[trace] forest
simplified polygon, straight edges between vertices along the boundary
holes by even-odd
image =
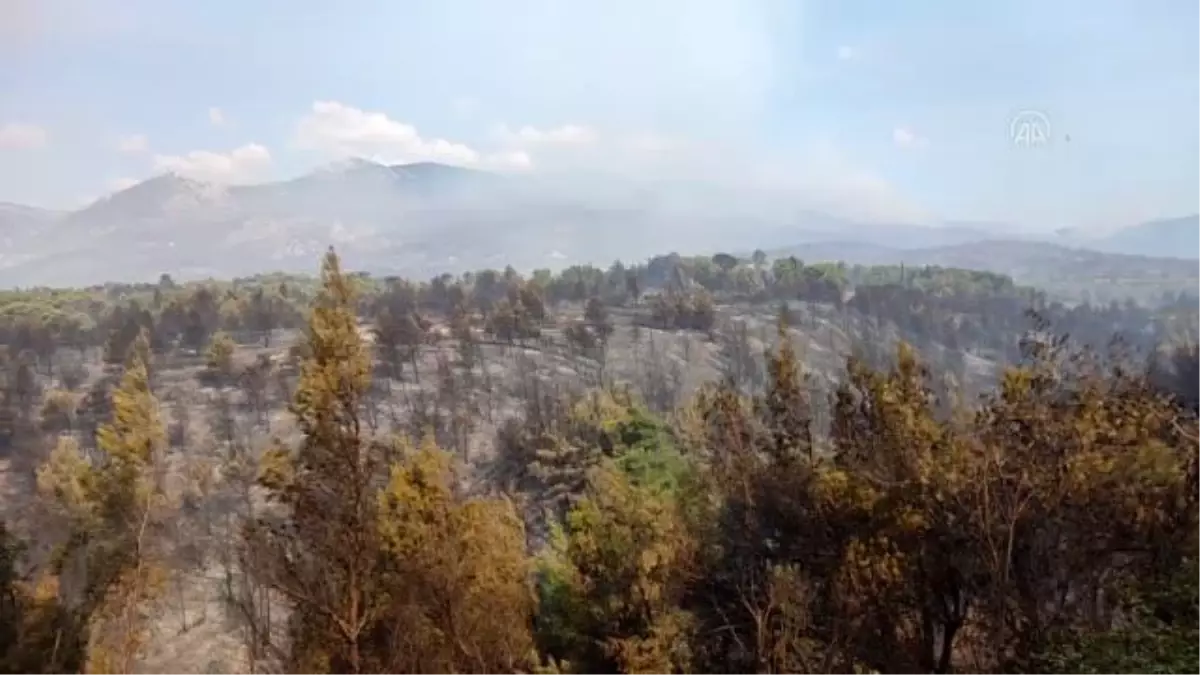
[[[331,249],[316,277],[265,275],[244,279],[9,290],[0,299],[0,672],[1195,672],[1200,665],[1198,595],[1200,442],[1196,296],[1163,297],[1159,303],[1065,304],[1001,275],[940,267],[858,266],[765,256],[655,257],[643,263],[519,273],[511,267],[420,281],[349,272]]]

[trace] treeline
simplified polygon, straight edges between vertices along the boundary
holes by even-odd
[[[1193,347],[1151,370],[1034,331],[990,398],[966,409],[936,398],[929,370],[903,345],[888,368],[873,369],[853,359],[830,404],[833,417],[828,448],[814,444],[811,394],[781,317],[779,347],[770,355],[764,392],[750,398],[728,384],[714,384],[667,418],[653,414],[627,390],[607,386],[578,396],[533,391],[522,415],[500,426],[494,459],[476,473],[429,438],[417,445],[371,424],[372,354],[359,328],[359,314],[419,309],[443,291],[391,281],[382,297],[365,295],[331,252],[313,289],[291,408],[303,438],[233,467],[267,501],[242,513],[231,548],[240,565],[235,598],[252,667],[297,672],[1127,672],[1194,672],[1197,667],[1197,430]],[[0,668],[8,672],[130,672],[149,637],[149,606],[166,593],[172,514],[187,507],[165,484],[162,458],[169,443],[155,402],[153,327],[141,326],[134,337],[93,449],[64,436],[37,472],[38,487],[67,536],[32,570],[21,564],[21,544],[0,529]],[[471,295],[536,323],[536,303],[515,274],[490,295],[473,286]],[[585,323],[602,327],[604,299],[594,295]],[[447,283],[443,290],[460,308],[465,296]]]
[[[526,278],[512,268],[483,270],[456,276],[444,273],[425,282],[351,274],[360,292],[356,313],[399,337],[435,318],[464,320],[504,341],[536,336],[546,319],[560,306],[599,303],[605,307],[639,307],[648,311],[648,323],[659,328],[710,331],[715,325],[714,303],[804,302],[896,325],[908,341],[974,349],[1010,362],[1019,358],[1016,342],[1028,326],[1026,312],[1034,307],[1059,330],[1088,345],[1102,345],[1117,332],[1136,347],[1150,349],[1181,326],[1193,330],[1198,307],[1194,297],[1177,298],[1156,308],[1133,303],[1066,306],[998,274],[936,267],[850,266],[840,263],[807,264],[793,257],[768,261],[760,250],[748,261],[724,253],[709,257],[658,256],[640,265],[613,264],[609,269],[574,265],[556,274],[538,269]],[[54,368],[49,359],[60,349],[103,348],[110,363],[120,364],[138,332],[146,329],[155,354],[203,350],[217,331],[268,344],[274,331],[299,327],[317,286],[313,278],[275,274],[224,282],[198,282],[180,285],[164,274],[157,284],[111,284],[84,289],[35,289],[0,292],[0,344],[7,345],[9,356],[24,354],[46,370]]]

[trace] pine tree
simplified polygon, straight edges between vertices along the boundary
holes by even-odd
[[[453,457],[427,438],[419,451],[405,450],[403,460],[393,464],[386,489],[379,494],[380,516],[379,527],[390,562],[387,584],[389,603],[385,618],[374,625],[371,668],[383,672],[523,672],[534,663],[531,624],[534,598],[529,583],[530,561],[525,552],[525,532],[514,505],[506,499],[463,498],[456,493]]]
[[[64,555],[83,554],[86,565],[85,596],[81,612],[89,618],[88,670],[92,672],[129,672],[149,636],[144,607],[158,596],[166,570],[161,564],[161,540],[157,535],[164,525],[169,505],[158,469],[166,444],[166,433],[159,416],[158,403],[151,392],[146,361],[150,352],[148,335],[144,329],[136,340],[119,387],[112,394],[112,420],[97,430],[97,458],[86,458],[73,438],[64,437],[38,473],[39,489],[51,495],[70,523],[72,535]]]
[[[542,606],[539,613],[539,643],[549,655],[584,672],[687,672],[691,671],[689,640],[693,625],[692,616],[681,608],[698,545],[689,532],[677,502],[669,495],[633,485],[623,472],[607,461],[589,473],[586,495],[576,504],[553,534],[550,549],[542,560]]]
[[[236,345],[230,336],[223,332],[217,332],[211,338],[205,355],[206,361],[206,375],[216,387],[228,386],[234,380],[234,367],[233,354],[236,349]]]
[[[306,352],[291,410],[304,437],[298,449],[276,448],[265,455],[260,481],[281,510],[277,517],[262,516],[253,523],[247,535],[257,572],[266,585],[292,602],[290,666],[303,669],[361,673],[365,666],[362,643],[365,631],[384,609],[387,593],[376,585],[382,577],[376,494],[387,463],[383,447],[369,439],[362,412],[370,387],[370,357],[358,331],[356,317],[357,295],[352,280],[342,273],[337,255],[331,249],[322,263],[322,288],[310,316]]]
[[[778,325],[778,338],[779,344],[776,354],[769,356],[767,367],[769,380],[767,390],[760,404],[770,438],[770,453],[775,462],[782,464],[789,463],[800,457],[805,457],[811,462],[813,458],[813,443],[811,431],[811,412],[806,378],[801,370],[801,365],[792,344],[788,329],[788,313],[786,305],[780,313]]]

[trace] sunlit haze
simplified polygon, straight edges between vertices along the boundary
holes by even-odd
[[[390,164],[423,161],[584,181],[669,179],[741,188],[767,189],[806,208],[876,222],[1002,221],[1010,231],[1105,228],[1196,211],[1199,181],[1197,2],[1186,0],[1021,0],[1001,2],[777,0],[541,1],[450,0],[399,2],[289,0],[177,2],[150,0],[6,0],[0,4],[0,201],[70,210],[167,170],[209,182],[252,183],[296,177],[334,160],[356,156]],[[1033,147],[1014,142],[1012,120],[1023,111],[1036,111],[1048,121],[1046,143]]]

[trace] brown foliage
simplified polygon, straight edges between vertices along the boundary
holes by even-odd
[[[1166,574],[1196,557],[1195,448],[1194,421],[1181,423],[1178,409],[1157,394],[1139,377],[1084,354],[1067,352],[1060,343],[1035,351],[1029,365],[1009,372],[999,392],[966,427],[940,418],[928,375],[911,350],[902,347],[890,372],[874,372],[853,361],[835,402],[834,456],[799,464],[780,453],[781,429],[796,434],[805,424],[797,417],[781,424],[781,410],[793,417],[802,405],[777,403],[795,384],[779,364],[788,358],[786,346],[772,365],[772,384],[759,418],[727,387],[699,400],[704,455],[722,499],[717,518],[696,532],[711,543],[702,582],[696,585],[697,615],[715,636],[699,654],[706,668],[748,670],[898,669],[946,672],[956,668],[1029,668],[1063,628],[1106,625],[1115,619],[1112,597],[1123,578]]]
[[[258,517],[247,533],[248,563],[262,583],[285,599],[291,608],[288,645],[276,645],[286,668],[303,672],[508,671],[527,662],[532,644],[528,627],[531,610],[521,524],[511,506],[503,502],[463,500],[456,494],[448,456],[430,444],[415,454],[399,445],[373,438],[361,420],[369,385],[369,360],[354,319],[355,294],[331,251],[323,269],[324,289],[310,320],[308,348],[292,408],[305,438],[295,452],[280,447],[265,456],[260,479],[278,507],[276,513]]]

